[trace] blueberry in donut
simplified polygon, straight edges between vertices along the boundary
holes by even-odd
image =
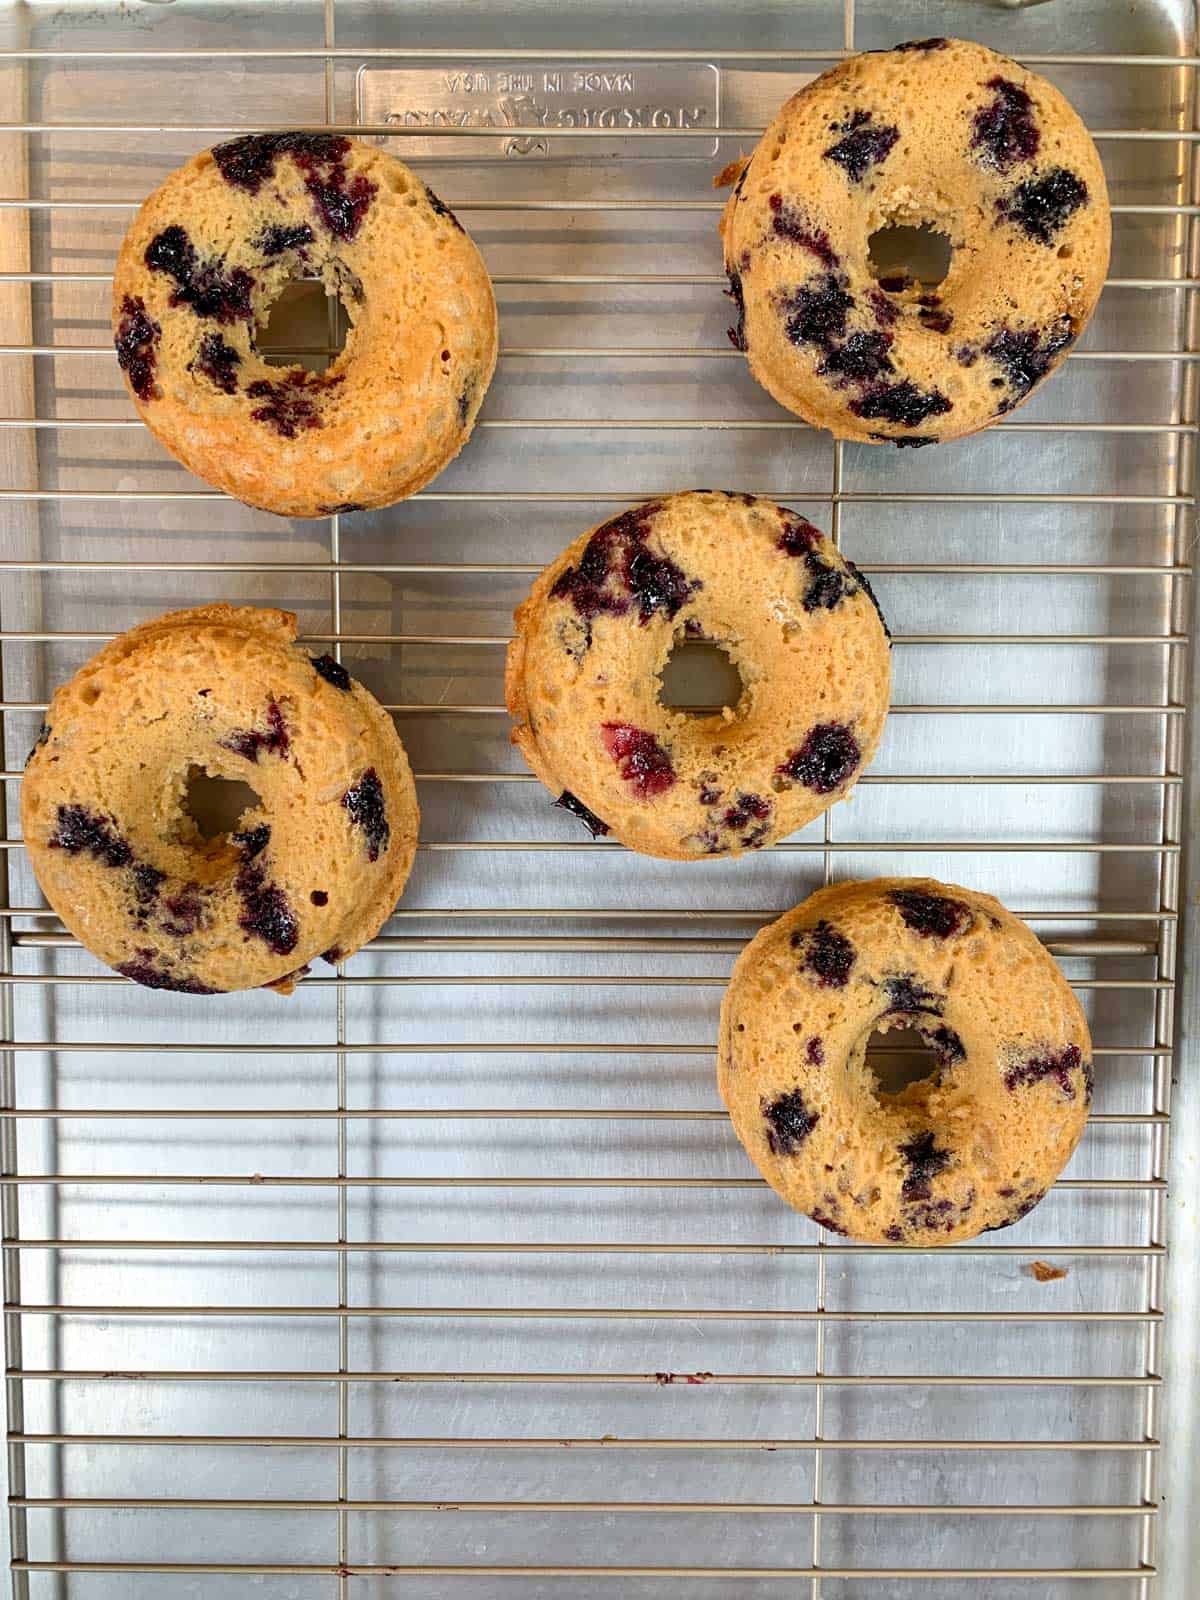
[[[833,1231],[864,1241],[924,1246],[954,1242],[1019,1221],[1032,1210],[1062,1171],[1086,1124],[1093,1086],[1090,1039],[1080,1006],[1052,958],[1023,923],[987,895],[927,879],[842,883],[822,890],[760,932],[739,957],[722,1005],[718,1058],[719,1086],[737,1135],[764,1177],[789,1204]],[[872,1034],[914,1030],[929,1049],[929,1073],[898,1091],[886,1092],[865,1053]]]
[[[642,853],[676,859],[706,859],[762,849],[807,823],[848,792],[874,753],[887,711],[890,677],[887,629],[866,579],[804,516],[755,496],[700,491],[671,495],[623,511],[582,536],[541,574],[519,611],[506,665],[506,701],[515,723],[513,740],[558,804],[596,837],[609,836]],[[694,715],[662,703],[662,671],[675,648],[697,639],[721,646],[742,678],[740,696],[715,714]]]
[[[336,948],[343,959],[376,934],[400,895],[413,861],[419,819],[414,784],[391,718],[337,660],[310,656],[295,645],[295,616],[285,612],[214,605],[162,616],[115,639],[55,693],[43,735],[29,760],[20,791],[23,834],[35,874],[52,908],[88,949],[127,978],[150,988],[199,996],[266,985],[287,992],[315,955]],[[228,833],[204,838],[187,808],[188,787],[196,774],[247,785],[255,797]]]
[[[491,285],[478,251],[451,211],[408,168],[382,150],[342,135],[300,132],[244,135],[201,153],[166,179],[144,204],[123,242],[114,277],[113,332],[119,364],[142,418],[182,464],[221,489],[267,511],[299,518],[385,505],[416,492],[454,457],[470,435],[494,369],[497,350],[496,312]],[[342,301],[351,325],[344,349],[323,372],[266,363],[255,337],[286,284],[299,277],[315,278]]]
[[[726,271],[738,317],[729,334],[756,379],[786,408],[845,439],[918,447],[971,434],[1007,413],[1060,363],[1094,311],[1107,268],[1111,229],[1105,178],[1095,146],[1073,108],[1049,82],[979,44],[941,38],[849,58],[788,99],[748,160],[721,175],[737,181],[721,219]],[[872,236],[896,227],[932,229],[948,238],[952,251],[948,272],[938,285],[923,283],[907,271],[877,271],[872,262]]]

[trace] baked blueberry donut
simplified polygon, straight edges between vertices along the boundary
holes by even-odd
[[[172,454],[198,476],[249,504],[286,516],[309,517],[390,504],[419,490],[457,454],[469,436],[494,369],[497,351],[497,315],[490,279],[475,245],[447,207],[401,162],[368,144],[339,135],[299,133],[247,135],[201,153],[171,175],[143,204],[122,245],[114,278],[113,327],[119,363],[143,420]],[[343,303],[351,324],[344,350],[324,372],[268,365],[255,348],[255,333],[287,282],[301,276],[320,279]]]
[[[271,985],[287,993],[314,956],[342,960],[375,934],[393,910],[412,865],[420,819],[412,776],[393,722],[376,700],[330,655],[313,658],[295,645],[296,618],[285,611],[215,605],[167,614],[120,635],[56,692],[22,780],[22,831],[35,874],[53,910],[90,951],[117,971],[148,987],[199,995]],[[184,807],[189,783],[197,772],[248,784],[258,797],[229,834],[205,839]]]
[[[516,630],[507,658],[506,702],[516,724],[511,738],[546,788],[595,835],[611,834],[634,851],[665,858],[702,859],[762,848],[805,825],[848,792],[877,746],[890,698],[889,635],[867,580],[803,516],[753,495],[701,491],[676,494],[634,507],[583,535],[543,572],[515,614]],[[741,675],[741,698],[715,715],[699,716],[661,704],[661,674],[674,646],[687,639],[713,641],[726,651]]]
[[[1031,1211],[1063,1170],[1086,1124],[1092,1089],[1091,1043],[1082,1010],[1056,964],[1027,927],[990,896],[927,879],[881,879],[826,887],[760,932],[740,956],[723,1001],[719,1042],[719,1087],[739,1138],[764,1177],[788,1203],[828,1229],[865,1241],[925,1245],[949,1243],[1016,1222]],[[864,1055],[871,1034],[894,1029],[917,1030],[934,1055],[933,1074],[895,1094],[884,1094]]]
[[[916,446],[957,438],[983,428],[1018,405],[1064,357],[1095,309],[1107,269],[1111,228],[1104,174],[1096,148],[1074,109],[1049,82],[979,44],[956,40],[928,39],[845,60],[788,99],[741,171],[721,220],[726,268],[738,319],[729,336],[747,355],[752,375],[786,408],[841,438]],[[869,260],[871,235],[892,226],[927,227],[947,236],[953,248],[949,271],[935,288],[899,275],[877,279]]]

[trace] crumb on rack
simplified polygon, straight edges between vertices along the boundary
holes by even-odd
[[[1068,1275],[1068,1269],[1061,1268],[1040,1260],[1035,1260],[1028,1266],[1027,1271],[1037,1282],[1042,1283],[1065,1279]]]

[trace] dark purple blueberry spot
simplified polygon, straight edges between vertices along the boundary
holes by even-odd
[[[791,948],[804,950],[800,970],[811,972],[821,988],[841,988],[846,986],[856,959],[856,952],[850,940],[822,919],[812,930],[801,930],[791,934]]]
[[[352,822],[363,831],[366,840],[368,859],[374,863],[387,847],[390,837],[390,827],[387,820],[382,786],[375,768],[368,768],[357,783],[343,794],[341,803],[348,812]]]
[[[810,580],[805,591],[802,604],[806,613],[822,609],[832,610],[847,596],[857,592],[857,586],[845,570],[826,561],[815,551],[810,551],[805,558],[805,565]]]
[[[235,348],[227,344],[220,333],[209,333],[202,338],[193,366],[226,394],[233,395],[237,388],[236,370],[241,363],[241,355]]]
[[[342,136],[295,133],[246,135],[214,147],[211,152],[224,180],[253,194],[274,174],[278,157],[304,148],[311,160],[335,162],[349,149],[348,141]]]
[[[995,333],[983,348],[983,353],[1000,367],[1012,393],[999,405],[1001,413],[1009,411],[1043,379],[1062,351],[1073,342],[1075,335],[1071,318],[1065,315],[1047,330],[1031,329],[1019,330],[1004,328]]]
[[[852,182],[859,183],[870,169],[884,161],[899,138],[899,129],[893,125],[875,125],[869,111],[858,110],[844,123],[837,125],[845,136],[823,152],[824,157],[841,166]]]
[[[291,251],[302,251],[315,240],[313,230],[307,223],[290,225],[277,224],[268,227],[251,242],[266,258],[275,257]]]
[[[883,290],[888,294],[900,294],[906,291],[911,285],[913,281],[905,271],[883,277],[878,280],[879,288]],[[895,308],[892,309],[895,316]]]
[[[298,926],[284,891],[268,881],[264,870],[251,859],[240,868],[234,883],[244,905],[239,925],[245,932],[263,940],[276,955],[289,955],[298,942]]]
[[[833,1219],[827,1212],[814,1210],[808,1213],[810,1219],[821,1227],[833,1233],[844,1236],[848,1235],[848,1230],[838,1221]]]
[[[762,1109],[767,1125],[766,1140],[771,1151],[778,1156],[789,1156],[797,1153],[820,1119],[820,1113],[809,1110],[805,1103],[800,1089],[796,1088],[769,1103],[763,1102]]]
[[[240,320],[253,321],[254,312],[250,296],[255,281],[244,268],[236,268],[227,274],[220,259],[201,262],[186,230],[179,225],[171,225],[153,238],[145,251],[145,263],[151,270],[164,272],[174,279],[176,286],[169,297],[171,306],[188,305],[198,317],[210,318],[227,325]]]
[[[155,901],[161,885],[166,880],[166,874],[146,864],[140,863],[133,866],[132,873],[135,899],[141,907],[147,907]]]
[[[924,937],[944,939],[968,930],[973,924],[974,919],[970,907],[961,900],[914,889],[896,889],[889,892],[889,899],[897,908],[905,925],[911,930]]]
[[[958,1064],[966,1059],[966,1051],[958,1034],[947,1026],[943,1025],[936,1028],[920,1028],[921,1036],[934,1052],[940,1067],[945,1068]]]
[[[1040,1057],[1033,1057],[1008,1068],[1004,1075],[1005,1087],[1012,1093],[1019,1087],[1027,1087],[1048,1078],[1055,1082],[1064,1099],[1071,1100],[1075,1099],[1075,1088],[1071,1074],[1078,1071],[1083,1078],[1086,1094],[1090,1095],[1090,1062],[1086,1066],[1079,1047],[1072,1044],[1056,1054],[1049,1053]]]
[[[117,831],[114,820],[89,811],[81,805],[58,805],[56,830],[48,842],[49,848],[61,848],[72,856],[86,852],[105,865],[114,868],[130,865],[133,860],[133,853],[128,843]]]
[[[900,1224],[892,1224],[885,1231],[884,1237],[890,1242],[895,1243],[903,1243],[905,1236],[904,1230]]]
[[[617,765],[621,778],[630,785],[639,797],[647,798],[666,791],[676,782],[676,776],[669,753],[651,733],[626,723],[604,723],[601,729],[606,752]]]
[[[859,568],[852,562],[843,557],[845,566],[868,597],[877,614],[886,638],[890,641],[892,637],[890,629],[887,623],[879,601],[869,581]],[[895,441],[899,444],[907,441]]]
[[[201,983],[197,978],[187,976],[177,977],[152,965],[153,952],[146,952],[147,959],[118,964],[116,970],[122,975],[140,985],[152,989],[195,995],[211,995],[223,992]]]
[[[280,707],[277,702],[272,701],[268,704],[266,717],[267,729],[234,730],[219,742],[223,747],[257,764],[261,752],[283,756],[290,746],[290,735]]]
[[[852,334],[841,344],[832,348],[817,372],[824,376],[833,376],[842,380],[837,387],[844,387],[846,382],[862,383],[877,379],[881,373],[895,371],[888,353],[894,337],[888,332],[858,332]]]
[[[918,312],[918,316],[923,326],[930,331],[940,334],[948,333],[953,323],[953,317],[952,313],[943,309],[927,308],[922,307]]]
[[[593,838],[605,836],[610,832],[609,826],[600,819],[570,791],[564,790],[554,803],[555,806],[565,810],[579,819]]]
[[[323,907],[327,905],[329,897],[327,892],[322,890],[313,890],[310,895],[310,900],[313,905],[317,907]]]
[[[809,1065],[818,1066],[824,1064],[824,1048],[821,1039],[817,1036],[811,1036],[806,1044],[805,1057]]]
[[[190,282],[196,270],[197,259],[195,248],[186,231],[180,224],[169,226],[153,238],[145,250],[144,257],[145,263],[151,270],[165,272],[180,285]]]
[[[465,231],[453,212],[433,191],[426,186],[426,196],[431,207],[437,215],[447,219],[460,231]]]
[[[315,173],[306,178],[306,186],[314,201],[318,214],[330,232],[340,239],[348,242],[355,236],[376,192],[376,185],[361,174],[356,174],[346,187],[344,167],[336,166],[326,180]]]
[[[294,369],[278,382],[263,379],[257,380],[247,387],[246,393],[251,398],[264,400],[266,403],[250,412],[253,419],[271,426],[283,437],[293,439],[300,431],[322,427],[322,419],[309,387],[308,373]]]
[[[347,182],[345,159],[352,147],[345,136],[294,132],[246,136],[215,147],[212,154],[225,180],[254,194],[273,173],[279,157],[288,155],[304,176],[305,186],[321,221],[332,234],[345,241],[354,237],[376,191],[376,185],[360,173]]]
[[[782,530],[777,541],[777,548],[790,557],[804,557],[820,543],[822,537],[818,529],[805,518],[797,513],[781,508],[781,520]]]
[[[971,368],[979,358],[979,351],[977,347],[970,345],[961,345],[954,351],[955,358],[962,367]]]
[[[929,1200],[932,1194],[931,1182],[951,1164],[951,1156],[948,1151],[937,1148],[932,1131],[924,1131],[897,1148],[906,1168],[901,1191],[904,1201]]]
[[[728,271],[729,287],[726,293],[733,300],[737,313],[736,324],[727,329],[728,338],[735,349],[744,352],[747,348],[745,333],[745,303],[740,273],[735,268]]]
[[[813,226],[802,209],[790,202],[785,202],[781,194],[772,194],[769,198],[769,205],[772,212],[772,231],[774,235],[807,250],[829,268],[836,268],[839,263],[839,258],[832,248],[827,233]]]
[[[47,743],[51,735],[51,726],[45,722],[41,722],[37,738],[26,759],[26,767],[37,752]]]
[[[734,804],[725,811],[721,820],[722,828],[742,834],[739,841],[743,848],[757,848],[763,843],[770,831],[770,819],[773,809],[772,802],[758,795],[739,791],[736,795]]]
[[[232,842],[238,845],[247,861],[251,860],[262,852],[269,842],[271,831],[269,825],[262,824],[243,832],[235,833],[231,836]]]
[[[175,937],[188,937],[196,931],[202,919],[203,907],[198,884],[191,883],[184,886],[179,893],[164,900],[165,915],[161,922],[161,926],[165,932]]]
[[[868,290],[867,299],[874,313],[877,322],[884,327],[890,327],[897,321],[899,314],[898,309],[880,288]]]
[[[352,680],[346,668],[329,653],[325,653],[318,657],[311,658],[314,668],[322,678],[336,688],[344,692],[349,692],[352,687]]]
[[[699,791],[698,796],[699,803],[706,806],[716,805],[720,800],[723,791],[706,783]]]
[[[635,603],[642,625],[658,612],[671,620],[702,586],[699,580],[689,579],[679,567],[667,557],[652,553],[646,541],[660,503],[654,502],[634,508],[603,525],[591,536],[577,566],[565,569],[550,590],[551,598],[568,598],[580,616],[588,620],[602,614],[622,617]]]
[[[1006,198],[999,199],[996,204],[998,213],[1021,228],[1029,237],[1049,247],[1074,213],[1088,201],[1088,191],[1084,182],[1066,168],[1056,167],[1040,178],[1022,183]]]
[[[781,300],[780,308],[784,317],[786,337],[795,345],[815,344],[826,350],[831,349],[833,340],[845,336],[847,312],[854,307],[854,300],[832,273],[810,280],[810,285],[802,285]]]
[[[973,1205],[974,1197],[972,1192],[961,1207],[951,1199],[945,1198],[935,1201],[920,1201],[910,1206],[906,1212],[906,1221],[913,1230],[951,1232]]]
[[[891,444],[899,449],[917,449],[940,443],[939,437],[933,435],[901,437],[897,437],[881,433],[872,432],[869,437],[874,441],[880,443]]]
[[[338,946],[334,946],[321,954],[321,959],[332,966],[337,966],[344,958],[344,953]]]
[[[975,113],[971,143],[983,164],[1000,172],[1007,172],[1016,162],[1032,160],[1038,150],[1040,139],[1030,95],[1016,83],[996,75],[988,81],[987,87],[996,91],[993,100]]]
[[[988,1225],[981,1231],[997,1231],[1019,1222],[1035,1208],[1045,1196],[1046,1191],[1042,1190],[1034,1193],[1023,1200],[1009,1216],[1000,1222]],[[1011,1190],[1005,1191],[1001,1189],[1000,1194],[1012,1194]]]
[[[944,996],[921,985],[912,972],[888,976],[882,984],[885,1000],[884,1016],[895,1014],[929,1014],[941,1017],[945,1001]]]
[[[839,722],[814,725],[801,745],[776,770],[778,775],[795,780],[819,794],[832,793],[848,780],[861,760],[861,748],[850,729]]]
[[[943,37],[932,37],[923,39],[904,42],[892,47],[897,53],[910,52],[930,52],[942,50],[947,47],[950,41]]]
[[[127,374],[131,387],[139,399],[148,401],[160,395],[155,383],[157,348],[161,335],[161,326],[147,315],[143,298],[126,296],[122,300],[122,315],[116,332],[115,345],[119,367]]]
[[[917,427],[929,417],[943,414],[952,409],[952,402],[938,390],[922,390],[910,380],[905,379],[897,383],[877,383],[870,385],[857,399],[850,401],[850,409],[855,415],[868,420],[884,420],[907,427]]]

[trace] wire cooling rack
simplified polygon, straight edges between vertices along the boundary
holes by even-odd
[[[13,1596],[676,1595],[926,1595],[1187,1594],[1190,1386],[1163,1393],[1171,1354],[1186,1369],[1195,1317],[1165,1331],[1168,1152],[1182,915],[1195,397],[1195,34],[1190,6],[1004,8],[851,4],[713,18],[687,5],[611,17],[414,12],[401,32],[367,5],[16,9],[0,13],[0,277],[4,539],[0,592],[6,816],[0,916],[4,1281]],[[846,52],[939,31],[971,33],[1047,72],[1079,106],[1100,141],[1114,202],[1114,273],[1083,347],[1016,418],[965,444],[904,455],[836,444],[774,408],[728,345],[711,174],[748,147],[795,82]],[[42,907],[15,830],[21,761],[51,690],[108,636],[158,611],[203,597],[286,604],[394,710],[417,771],[424,817],[417,871],[383,937],[287,1002],[257,995],[196,1001],[136,989],[92,963]],[[212,494],[167,459],[131,414],[107,340],[110,262],[135,204],[196,147],[243,128],[324,124],[383,138],[427,175],[481,241],[501,302],[501,365],[474,441],[430,490],[390,511],[288,526]],[[695,866],[649,862],[578,836],[508,749],[500,673],[512,608],[541,564],[615,504],[697,484],[757,490],[804,509],[873,576],[895,631],[896,701],[882,751],[850,803],[760,858]],[[991,890],[1031,920],[1082,996],[1097,1044],[1097,1109],[1067,1176],[1024,1223],[950,1252],[852,1245],[783,1209],[747,1166],[715,1097],[712,1057],[720,990],[746,937],[823,881],[921,871]],[[621,67],[663,105],[719,82],[720,127],[555,130],[446,126],[365,121],[364,106],[436,102],[450,72],[496,72]],[[334,323],[282,342],[314,361],[337,347]]]

